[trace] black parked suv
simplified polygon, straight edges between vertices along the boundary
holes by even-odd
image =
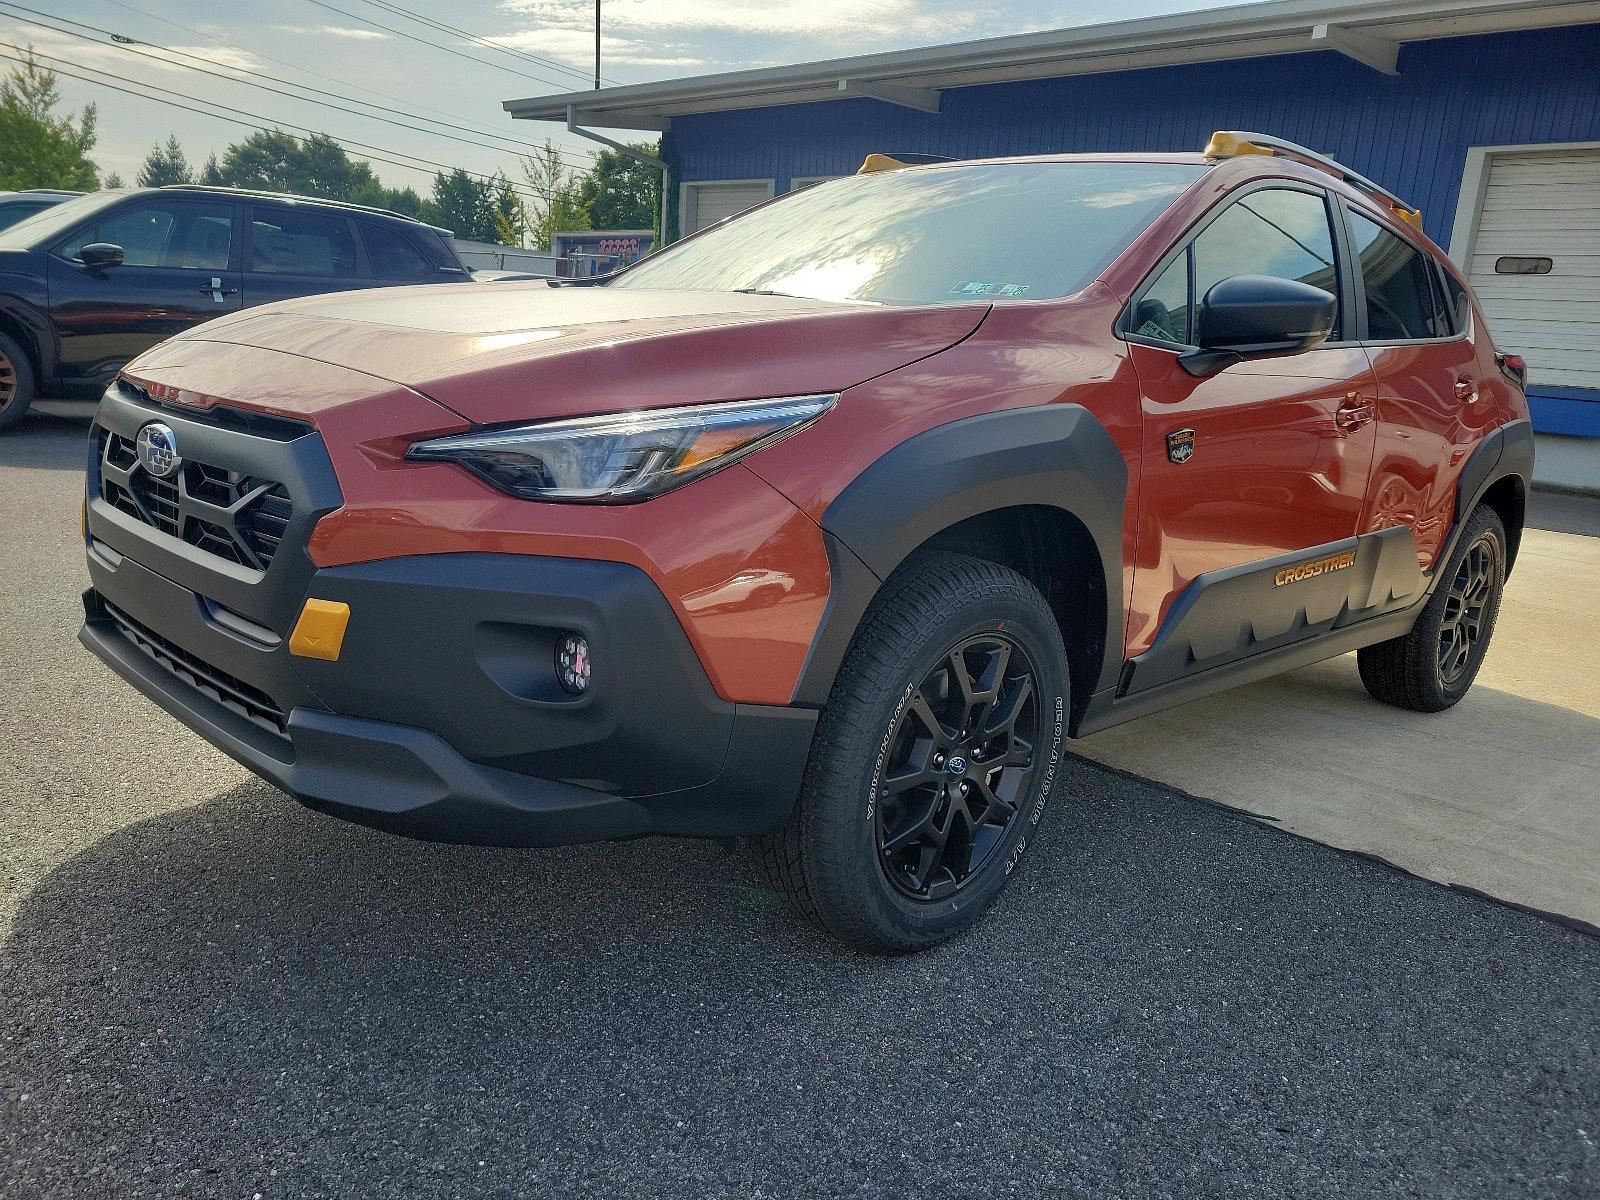
[[[37,392],[97,396],[123,364],[158,342],[213,317],[254,305],[308,294],[388,285],[471,281],[445,231],[397,213],[350,204],[228,188],[181,185],[160,188],[105,190],[66,201],[0,232],[0,430],[20,419]]]

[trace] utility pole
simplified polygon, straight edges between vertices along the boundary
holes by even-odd
[[[595,0],[595,62],[594,89],[598,91],[601,87],[601,0]]]

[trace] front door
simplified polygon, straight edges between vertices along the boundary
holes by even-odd
[[[239,308],[240,287],[232,256],[237,207],[233,202],[157,196],[120,206],[73,233],[49,255],[49,303],[60,340],[60,372],[78,378],[103,378],[149,347],[208,319]],[[82,246],[99,242],[122,247],[123,265],[95,270],[85,266],[78,256]]]
[[[1178,361],[1193,339],[1194,317],[1211,285],[1236,275],[1259,274],[1299,280],[1340,295],[1338,260],[1328,197],[1318,190],[1271,186],[1254,190],[1220,210],[1139,296],[1132,310],[1130,349],[1141,386],[1144,431],[1135,564],[1128,628],[1129,690],[1141,690],[1311,634],[1338,614],[1320,577],[1342,571],[1361,518],[1375,442],[1371,403],[1373,382],[1366,353],[1340,323],[1325,346],[1303,354],[1241,362],[1205,379],[1191,376]]]

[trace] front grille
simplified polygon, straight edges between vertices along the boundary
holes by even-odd
[[[127,640],[165,670],[259,727],[280,735],[286,732],[286,718],[282,710],[268,694],[207,663],[154,632],[101,597],[106,612]]]
[[[270,566],[293,515],[293,505],[283,484],[201,461],[185,459],[177,472],[169,478],[156,478],[138,460],[134,440],[102,428],[97,431],[100,448],[100,494],[109,505],[141,522],[231,563],[262,572]]]

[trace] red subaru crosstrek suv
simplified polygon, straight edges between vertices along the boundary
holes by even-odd
[[[1533,450],[1520,359],[1496,353],[1466,284],[1397,198],[1325,158],[1257,134],[1218,134],[1204,153],[1047,156],[905,167],[875,155],[863,173],[778,199],[599,281],[422,287],[301,299],[212,321],[149,351],[126,368],[98,408],[88,466],[86,644],[139,690],[253,770],[319,810],[418,838],[525,846],[662,834],[757,839],[770,876],[810,915],[848,942],[893,950],[929,945],[977,919],[1020,864],[1056,786],[1067,739],[1278,671],[1357,649],[1361,678],[1379,701],[1431,712],[1460,700],[1481,664],[1520,534]]]

